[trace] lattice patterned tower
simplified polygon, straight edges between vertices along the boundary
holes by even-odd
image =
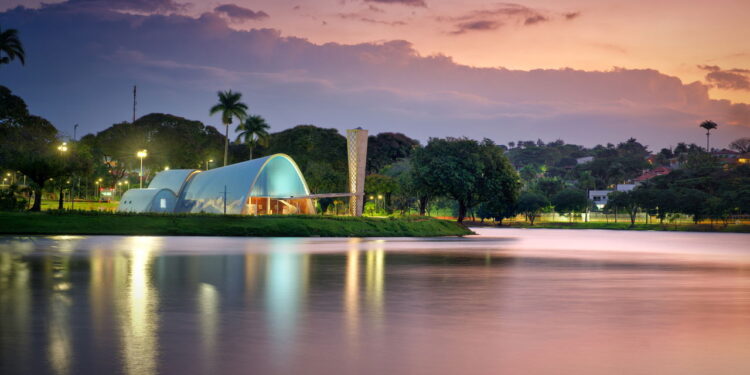
[[[348,177],[349,183],[349,193],[355,194],[350,198],[349,213],[353,216],[361,216],[363,211],[364,199],[365,169],[366,163],[367,149],[368,131],[360,128],[347,130],[347,144],[349,173]]]

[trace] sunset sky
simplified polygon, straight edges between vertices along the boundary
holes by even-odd
[[[66,133],[76,122],[88,133],[130,118],[131,85],[139,85],[139,114],[166,112],[217,125],[220,119],[207,116],[217,90],[232,89],[243,92],[252,112],[265,116],[275,132],[304,122],[343,129],[360,125],[375,132],[396,130],[424,141],[430,136],[488,137],[500,143],[525,139],[556,140],[593,145],[635,137],[654,148],[673,145],[680,141],[703,143],[704,136],[696,124],[709,118],[721,124],[714,139],[722,147],[734,138],[750,135],[750,30],[748,1],[610,1],[604,0],[491,2],[487,1],[403,0],[235,1],[107,0],[27,1],[0,0],[0,27],[18,29],[28,52],[25,68],[16,63],[0,68],[0,82],[27,100],[33,112],[48,118]]]

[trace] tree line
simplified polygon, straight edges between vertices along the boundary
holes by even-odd
[[[501,145],[487,139],[479,141],[465,138],[431,138],[424,144],[401,133],[381,133],[369,136],[366,185],[366,212],[376,215],[444,213],[461,221],[468,216],[499,221],[522,214],[532,223],[541,213],[554,211],[570,215],[595,209],[585,193],[590,189],[605,189],[638,176],[645,170],[677,160],[684,164],[683,168],[669,175],[656,178],[631,193],[613,194],[606,210],[648,212],[662,219],[681,213],[695,218],[728,218],[731,214],[747,214],[747,167],[725,170],[702,147],[680,143],[675,147],[662,149],[648,163],[649,149],[634,139],[589,148],[563,142],[519,141]],[[151,113],[130,122],[117,123],[99,132],[85,135],[79,140],[66,140],[50,122],[30,113],[23,100],[4,87],[0,87],[0,167],[21,173],[29,179],[28,187],[34,192],[33,210],[39,210],[43,191],[87,196],[97,186],[115,186],[124,182],[135,185],[140,160],[134,151],[148,149],[148,157],[143,160],[147,181],[157,172],[169,168],[211,169],[225,163],[233,163],[277,153],[288,153],[298,164],[313,194],[347,191],[346,138],[334,129],[305,124],[269,134],[269,124],[261,116],[248,114],[240,94],[230,91],[218,92],[219,102],[208,111],[221,115],[224,134],[211,125],[169,114]],[[334,199],[321,199],[319,208],[326,213],[340,203]],[[746,153],[750,140],[740,138],[731,146]],[[233,120],[238,120],[237,137],[232,141],[228,136],[228,129]],[[58,149],[66,141],[66,152]],[[577,159],[591,157],[583,164]],[[670,206],[669,201],[683,202]]]

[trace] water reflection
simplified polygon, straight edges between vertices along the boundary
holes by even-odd
[[[219,324],[219,308],[220,298],[219,293],[213,285],[206,283],[201,283],[198,292],[198,309],[200,316],[200,324],[202,351],[202,355],[203,373],[209,374],[214,373],[216,356],[217,344],[219,332],[218,326]]]
[[[374,315],[376,323],[381,323],[383,316],[384,271],[385,257],[385,252],[383,248],[384,240],[376,240],[376,249],[367,251],[366,258],[366,294],[369,311]]]
[[[128,374],[141,374],[146,375],[155,374],[157,369],[158,344],[157,335],[159,320],[157,313],[159,301],[158,293],[153,286],[151,269],[156,251],[159,249],[161,239],[154,237],[132,237],[124,240],[129,251],[119,255],[128,263],[126,293],[125,298],[117,298],[119,305],[118,312],[120,316],[123,366],[124,372]]]
[[[265,295],[267,307],[267,314],[272,341],[274,348],[273,352],[275,363],[281,366],[288,364],[288,359],[295,345],[294,340],[302,302],[307,287],[310,263],[308,254],[301,254],[295,251],[296,240],[290,239],[273,239],[270,244],[270,252],[267,257],[266,290]]]
[[[20,254],[10,252],[0,247],[4,251],[0,252],[0,369],[4,368],[2,358],[16,357],[18,361],[7,367],[7,371],[18,373],[28,373],[32,341],[31,335],[11,335],[10,332],[29,332],[31,328],[32,300],[32,290],[30,284],[31,271],[29,263],[25,261]]]
[[[48,287],[47,291],[48,299],[48,314],[47,318],[49,326],[48,333],[48,345],[47,354],[50,365],[55,374],[66,375],[71,372],[72,350],[72,335],[70,327],[70,311],[73,300],[66,294],[72,287],[69,279],[70,263],[70,256],[64,254],[47,257],[45,264],[45,280]],[[69,249],[63,248],[64,253],[69,253]],[[69,241],[63,241],[64,245]]]
[[[360,299],[359,278],[360,280],[359,268],[360,258],[359,245],[360,239],[350,239],[346,259],[346,276],[345,283],[344,304],[346,331],[350,348],[356,346],[359,334],[359,319],[360,309],[359,305]]]
[[[750,253],[746,247],[748,236],[717,237],[689,235],[690,241],[680,241],[680,234],[658,233],[607,234],[617,250],[593,248],[589,236],[601,247],[604,234],[585,232],[580,250],[573,250],[562,233],[540,231],[502,231],[518,236],[516,241],[488,238],[454,240],[296,239],[258,239],[117,237],[0,239],[0,374],[42,374],[301,373],[320,374],[343,373],[372,374],[411,372],[417,374],[498,373],[511,368],[513,373],[691,373],[750,373]],[[622,251],[625,240],[638,250]],[[680,247],[653,245],[680,242]]]

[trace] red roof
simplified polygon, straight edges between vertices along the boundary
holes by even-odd
[[[645,171],[641,176],[635,178],[634,181],[637,182],[642,182],[658,176],[665,175],[669,174],[671,171],[671,169],[666,167],[661,166],[656,168],[652,170]]]

